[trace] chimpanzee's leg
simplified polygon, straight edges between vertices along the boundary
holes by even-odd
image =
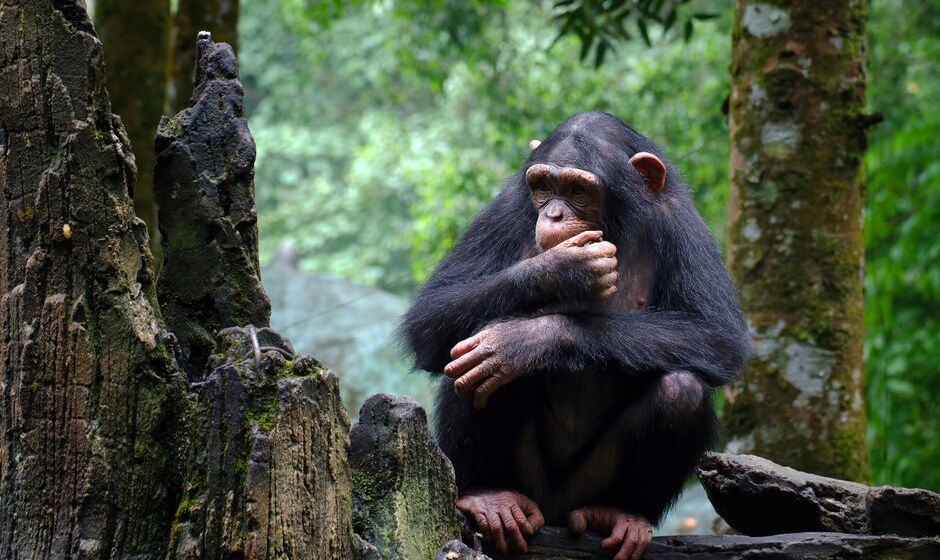
[[[647,521],[656,524],[681,491],[684,483],[692,473],[697,460],[713,441],[715,424],[709,387],[689,371],[670,372],[657,379],[649,386],[643,399],[631,403],[593,453],[593,457],[603,457],[606,450],[613,446],[621,451],[616,478],[605,482],[605,493],[573,510],[569,518],[569,526],[576,534],[588,529],[611,535],[603,542],[604,547],[617,549],[616,560],[639,558],[652,538],[652,531]],[[590,457],[570,480],[571,487],[578,487],[578,480],[602,465]]]

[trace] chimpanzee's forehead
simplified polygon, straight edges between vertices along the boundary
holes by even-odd
[[[614,168],[620,167],[628,162],[629,156],[624,150],[623,146],[619,145],[604,135],[587,133],[587,131],[572,131],[568,134],[551,137],[544,143],[536,157],[533,161],[542,162],[564,167],[570,166],[589,171],[602,176],[607,174]]]

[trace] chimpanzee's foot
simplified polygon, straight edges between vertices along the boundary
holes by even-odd
[[[582,534],[588,529],[610,535],[601,542],[602,547],[609,550],[619,549],[613,560],[639,560],[643,555],[652,538],[652,526],[641,516],[627,513],[612,507],[592,506],[594,507],[583,507],[573,511],[569,515],[569,530],[576,535]]]
[[[528,548],[524,537],[534,535],[544,524],[544,518],[537,505],[534,501],[518,492],[506,490],[475,490],[464,493],[457,501],[458,509],[477,523],[487,541],[492,544],[496,551],[503,556],[510,552],[525,552]]]

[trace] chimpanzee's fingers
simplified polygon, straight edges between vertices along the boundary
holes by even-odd
[[[617,270],[617,261],[616,257],[603,257],[601,258],[595,258],[590,261],[590,268],[597,273],[604,274]]]
[[[562,242],[562,245],[566,247],[580,247],[593,242],[598,241],[603,238],[603,232],[598,230],[589,230],[580,233],[567,240]]]
[[[620,546],[624,539],[628,523],[627,517],[619,515],[610,533],[610,535],[601,542],[601,546],[606,549],[611,549]]]
[[[587,522],[584,508],[580,509],[577,509],[570,512],[568,518],[568,527],[570,532],[574,535],[581,535],[587,530]]]
[[[488,524],[490,528],[490,538],[497,552],[502,555],[506,555],[508,550],[501,521],[500,522],[498,512],[488,510],[486,513]]]
[[[639,540],[636,548],[630,560],[641,560],[646,549],[649,545],[652,539],[652,530],[647,526],[641,526]]]
[[[510,505],[510,511],[523,534],[527,536],[534,536],[535,530],[518,504],[514,503]]]
[[[528,548],[524,537],[512,513],[507,506],[499,510],[499,515],[504,529],[504,533],[507,538],[510,548],[519,552],[523,552]]]
[[[527,519],[532,527],[534,532],[538,532],[545,524],[545,519],[536,502],[526,497],[522,505],[523,511],[526,513]]]
[[[624,535],[622,546],[615,556],[613,560],[629,560],[636,548],[638,543],[637,525],[628,522],[626,531]]]
[[[446,365],[443,372],[449,377],[456,378],[466,373],[486,359],[488,356],[484,351],[477,347],[455,359]]]
[[[614,295],[617,291],[617,286],[612,286],[605,289],[599,293],[598,297],[600,300],[604,300],[608,299]]]
[[[483,382],[493,369],[494,365],[491,361],[483,360],[483,361],[461,376],[454,382],[454,388],[458,395],[467,396],[473,392],[476,386]]]
[[[511,378],[509,376],[495,375],[489,377],[478,386],[474,393],[474,407],[481,410],[487,406],[489,397],[501,386],[509,382]]]
[[[453,360],[454,359],[464,354],[477,347],[482,340],[487,330],[486,328],[475,335],[460,342],[451,349],[450,356]]]
[[[591,257],[612,257],[616,255],[617,249],[615,245],[607,241],[600,241],[602,242],[593,243],[585,247]]]
[[[597,285],[603,288],[608,288],[615,285],[617,281],[618,277],[618,273],[614,271],[605,274],[597,279]]]

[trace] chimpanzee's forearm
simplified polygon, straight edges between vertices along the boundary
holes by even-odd
[[[690,313],[649,309],[606,315],[571,314],[553,316],[562,326],[554,331],[559,333],[551,354],[563,359],[566,366],[573,371],[600,364],[629,372],[662,372],[685,370],[693,372],[712,385],[720,385],[734,378],[748,354],[749,340],[746,331],[735,321],[705,320]]]
[[[531,313],[544,306],[561,300],[563,296],[561,281],[587,283],[584,279],[573,277],[579,273],[551,270],[546,263],[528,259],[494,274],[461,282],[446,283],[434,278],[424,287],[403,321],[403,332],[415,354],[417,367],[434,372],[440,372],[449,360],[449,352],[454,345],[493,321]]]

